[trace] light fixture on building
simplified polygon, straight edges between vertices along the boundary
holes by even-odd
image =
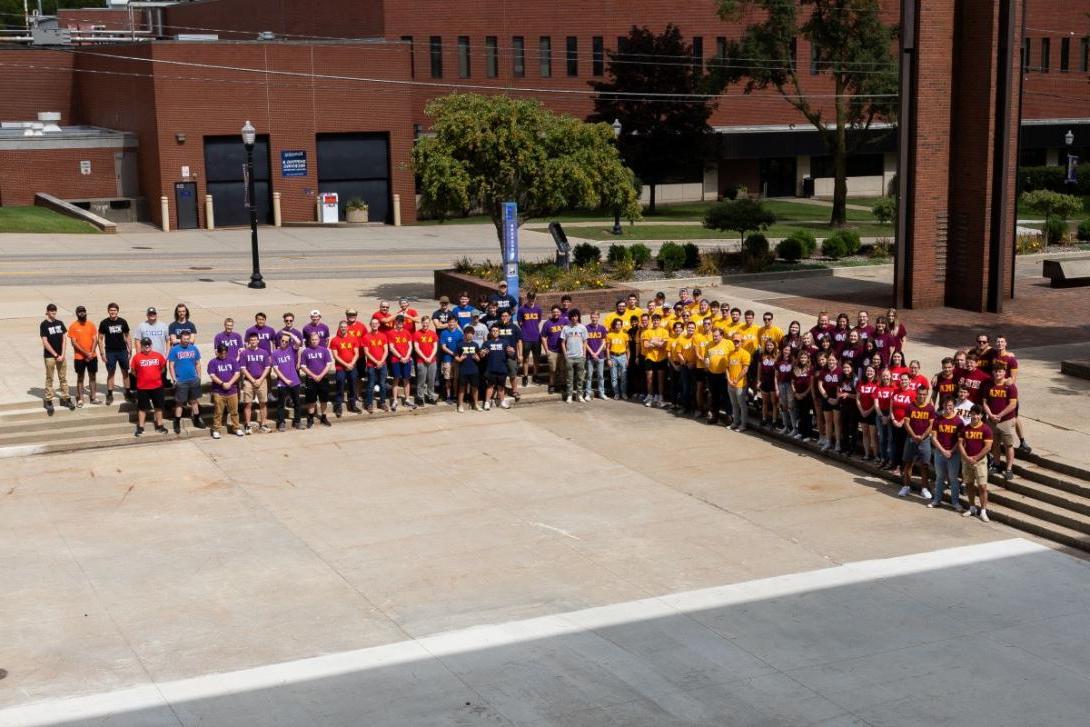
[[[179,132],[175,134],[176,143],[180,144],[184,144],[186,141],[186,134]]]
[[[1066,133],[1064,137],[1065,144],[1069,147],[1073,145],[1074,141],[1074,136],[1073,131],[1069,129]]]
[[[615,138],[619,138],[622,130],[622,125],[619,118],[615,118],[611,125]]]

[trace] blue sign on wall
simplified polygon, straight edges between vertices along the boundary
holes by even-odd
[[[503,235],[504,239],[503,252],[505,276],[508,284],[508,293],[517,300],[519,296],[519,286],[518,263],[519,258],[518,235],[518,211],[516,202],[504,202],[503,207]]]
[[[282,177],[304,177],[308,176],[307,162],[307,154],[306,150],[282,150],[281,155]]]

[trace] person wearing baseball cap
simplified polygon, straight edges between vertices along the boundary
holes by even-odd
[[[207,367],[211,383],[211,391],[214,411],[211,435],[213,439],[221,439],[220,431],[224,425],[225,414],[235,435],[239,437],[246,436],[240,424],[238,406],[239,380],[241,376],[241,368],[235,356],[229,354],[229,346],[220,342],[216,347],[216,356],[209,363]]]
[[[498,290],[490,294],[489,299],[489,303],[495,303],[497,307],[497,311],[501,313],[506,310],[510,312],[513,319],[517,311],[518,302],[514,297],[509,294],[507,281],[500,281],[498,285]]]
[[[169,351],[170,343],[168,325],[160,321],[155,307],[148,307],[146,311],[146,320],[138,326],[134,336],[138,339],[149,338],[152,342],[152,350],[166,356]]]
[[[97,327],[87,319],[86,306],[80,305],[75,308],[77,319],[69,325],[67,334],[71,341],[74,353],[74,367],[77,387],[76,406],[82,408],[84,401],[84,380],[86,374],[89,403],[96,404],[96,381],[99,353]]]
[[[133,357],[130,363],[130,368],[134,375],[136,390],[137,424],[134,433],[135,438],[143,436],[147,410],[150,406],[154,412],[155,432],[166,435],[167,430],[163,424],[163,412],[165,400],[163,383],[167,366],[167,358],[154,349],[154,340],[147,335],[140,338],[140,350]]]
[[[312,333],[317,333],[319,337],[319,344],[324,347],[328,346],[331,335],[330,329],[322,320],[321,313],[318,309],[310,310],[310,322],[302,328],[302,338],[304,345],[308,342]]]
[[[453,314],[450,305],[450,300],[448,296],[444,295],[438,298],[439,308],[432,313],[431,317],[435,330],[439,331],[447,328],[447,322]]]

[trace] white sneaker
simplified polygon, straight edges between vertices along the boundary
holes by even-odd
[[[932,494],[927,488],[923,488],[921,492],[921,497],[926,500],[930,500],[932,498]]]
[[[567,403],[572,403],[573,400],[571,396],[565,396],[564,400],[566,404]]]
[[[645,407],[649,407],[653,406],[654,402],[654,401],[653,397],[649,397],[643,400],[643,402]]]
[[[221,435],[219,431],[214,430],[213,432],[212,430],[211,436],[213,439],[217,439],[217,440],[221,438]]]
[[[899,497],[906,497],[910,492],[910,486],[902,486],[899,491],[898,494]]]
[[[926,507],[930,509],[934,509],[936,506],[934,502],[931,502],[929,501],[926,506]]]
[[[235,432],[236,436],[240,437],[244,437],[250,431],[245,431],[241,429],[236,429]]]
[[[464,410],[462,405],[457,405],[456,411],[459,413],[463,413],[465,411]]]
[[[990,519],[987,513],[986,509],[981,509],[979,513],[980,519],[984,522],[990,522]]]
[[[585,396],[581,395],[577,397],[577,401],[580,403],[585,403],[587,400]]]
[[[963,517],[968,518],[970,517],[975,513],[973,512],[975,508],[971,508],[969,509],[964,511],[962,514]]]
[[[500,403],[499,406],[504,409],[508,409],[511,408],[510,400],[508,398],[504,398]]]
[[[491,409],[491,400],[485,402],[483,407],[485,411],[487,411]]]

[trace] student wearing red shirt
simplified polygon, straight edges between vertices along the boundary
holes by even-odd
[[[389,360],[390,374],[393,381],[393,411],[397,411],[400,401],[408,408],[415,410],[416,406],[411,397],[410,387],[413,376],[413,360],[412,355],[413,335],[405,326],[405,317],[399,313],[395,318],[394,329],[386,333],[390,352]]]
[[[958,433],[963,424],[955,408],[954,398],[947,396],[942,399],[942,413],[934,422],[931,438],[935,477],[933,498],[928,504],[929,509],[938,507],[941,503],[944,490],[949,486],[951,503],[956,512],[961,512],[959,475],[961,458],[958,448]]]
[[[419,312],[409,306],[409,300],[403,297],[399,299],[399,309],[395,314],[395,321],[397,316],[402,316],[404,319],[404,327],[411,335],[416,333],[418,322],[421,318]]]
[[[910,385],[913,391],[921,388],[929,390],[930,383],[927,377],[921,373],[922,366],[919,360],[912,360],[909,364],[909,378]]]
[[[390,305],[388,301],[380,301],[379,309],[372,314],[371,319],[372,323],[376,321],[380,324],[380,328],[384,333],[393,329],[395,317],[390,311]]]
[[[875,461],[879,459],[879,451],[877,442],[876,423],[877,403],[875,399],[875,394],[880,385],[877,379],[875,368],[868,364],[864,369],[863,375],[856,387],[856,395],[855,406],[858,413],[862,429],[864,454],[863,462]]]
[[[360,339],[351,335],[349,331],[349,324],[347,320],[342,320],[338,326],[336,334],[330,341],[329,347],[334,359],[336,388],[334,402],[334,413],[337,418],[341,417],[347,389],[348,411],[355,413],[362,413],[357,404],[356,394],[358,387],[358,379],[357,366],[360,356],[358,347]]]
[[[987,507],[987,454],[991,450],[993,441],[991,429],[983,422],[983,409],[978,405],[974,405],[970,412],[970,423],[961,427],[959,431],[958,448],[962,465],[962,475],[970,508],[962,516],[969,517],[979,513],[981,520],[988,522]],[[980,506],[979,512],[974,503],[974,496],[979,496]]]
[[[997,471],[1000,454],[1006,463],[1002,475],[1007,481],[1013,477],[1012,468],[1014,456],[1014,426],[1018,400],[1017,386],[1006,379],[1006,370],[1002,367],[996,367],[993,371],[993,382],[987,388],[984,395],[983,411],[994,434],[994,454]]]
[[[996,369],[1001,368],[1005,369],[1007,382],[1011,384],[1016,384],[1019,366],[1017,358],[1007,348],[1007,341],[1004,335],[996,336],[996,344],[991,359],[991,369],[993,374]],[[1015,410],[1014,428],[1019,441],[1016,449],[1028,455],[1032,450],[1025,439],[1017,406]]]
[[[137,393],[137,425],[134,432],[135,438],[143,435],[147,409],[150,405],[154,410],[155,431],[164,435],[168,430],[163,426],[163,412],[164,402],[163,375],[166,370],[167,362],[165,357],[152,349],[152,339],[145,337],[140,340],[141,350],[133,356],[129,366],[135,377]]]
[[[435,389],[437,370],[438,336],[431,326],[431,319],[426,316],[420,319],[420,328],[413,336],[413,348],[416,372],[416,403],[420,405],[438,403],[438,397]]]
[[[384,411],[388,411],[387,398],[387,368],[386,364],[389,353],[389,349],[387,337],[380,329],[381,323],[378,318],[372,317],[370,324],[370,331],[362,338],[363,346],[361,350],[365,358],[367,374],[365,401],[368,413],[373,413],[375,408],[374,401],[375,388],[379,388],[379,400],[380,408]]]
[[[349,308],[345,312],[345,318],[348,324],[347,334],[355,343],[357,349],[361,349],[363,336],[367,333],[369,327],[360,320],[356,309]],[[357,357],[356,372],[356,388],[352,395],[358,403],[363,401],[362,385],[366,382],[366,366],[365,357],[361,354]]]
[[[931,496],[929,489],[929,464],[931,460],[931,436],[936,416],[935,408],[928,402],[928,388],[917,388],[914,393],[914,402],[908,406],[904,419],[906,438],[903,458],[902,488],[898,494],[902,497],[907,496],[911,489],[912,473],[916,465],[920,466],[921,496],[930,502]]]
[[[890,370],[893,382],[900,383],[902,374],[911,373],[906,363],[904,353],[895,350],[890,353],[887,366]]]
[[[893,466],[898,473],[903,461],[904,449],[907,438],[907,430],[905,418],[909,408],[913,403],[915,397],[910,385],[908,373],[903,373],[897,383],[897,387],[891,399],[891,421],[893,425],[893,437],[894,441],[893,456]]]
[[[893,448],[894,444],[894,428],[891,409],[892,398],[897,389],[893,384],[891,375],[888,369],[882,369],[879,380],[879,386],[875,389],[874,396],[876,404],[876,430],[880,456],[879,467],[886,469],[891,467],[894,460]]]
[[[983,400],[984,390],[991,381],[992,376],[978,367],[979,359],[975,353],[969,352],[966,361],[967,368],[958,383],[969,391],[969,398],[975,404],[981,404]]]
[[[952,400],[956,398],[958,383],[955,376],[955,372],[954,359],[950,357],[942,358],[942,370],[934,376],[931,382],[932,396],[932,402],[935,403],[943,401],[948,398]]]

